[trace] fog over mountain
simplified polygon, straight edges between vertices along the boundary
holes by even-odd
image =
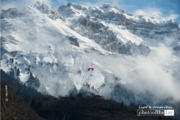
[[[163,102],[162,101],[171,102],[180,101],[180,73],[180,29],[177,23],[172,20],[166,20],[158,16],[132,15],[117,7],[111,4],[105,3],[102,7],[94,6],[87,6],[71,3],[61,6],[57,9],[42,1],[39,1],[34,4],[29,5],[21,9],[15,8],[10,8],[6,10],[0,10],[1,22],[1,69],[7,73],[14,71],[14,77],[19,79],[23,83],[34,88],[43,93],[46,92],[56,97],[68,95],[71,93],[86,92],[90,92],[104,96],[106,98],[111,98],[118,101],[123,101],[127,104],[134,102],[138,103],[155,104]],[[87,70],[91,67],[95,68],[92,72]]]

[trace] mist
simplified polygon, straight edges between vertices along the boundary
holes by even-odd
[[[174,57],[172,50],[168,47],[163,44],[159,44],[159,46],[154,48],[153,49],[152,53],[146,57],[140,56],[136,58],[136,65],[134,66],[134,70],[129,73],[129,75],[130,77],[131,75],[133,84],[128,88],[134,90],[132,91],[141,92],[145,91],[144,92],[148,91],[153,94],[158,98],[160,98],[164,99],[170,97],[174,99],[175,100],[180,100],[180,93],[179,95],[180,87],[180,82],[177,78],[176,80],[173,75],[174,75],[173,72],[178,70],[180,66],[180,63],[174,60],[175,55]]]
[[[180,68],[180,64],[179,57],[174,55],[171,47],[164,44],[160,43],[155,47],[151,47],[152,51],[148,56],[139,56],[131,57],[133,56],[115,55],[108,55],[110,54],[103,55],[99,55],[95,52],[91,52],[87,54],[83,53],[85,52],[80,49],[78,55],[76,49],[66,41],[65,42],[65,46],[61,48],[55,46],[53,50],[57,52],[52,54],[57,58],[57,62],[60,66],[54,69],[56,76],[50,75],[52,74],[47,74],[48,71],[44,69],[41,69],[41,74],[45,76],[42,80],[40,77],[41,82],[50,89],[47,91],[51,94],[56,96],[60,96],[69,95],[74,89],[78,92],[82,90],[86,90],[106,97],[110,97],[111,93],[116,85],[120,84],[125,86],[127,90],[133,91],[135,95],[142,93],[146,93],[147,91],[154,95],[158,99],[162,99],[171,98],[176,101],[180,100],[179,90],[180,92],[180,81],[178,77],[175,77]],[[96,80],[89,79],[88,77],[87,68],[92,66],[96,69],[92,74]],[[92,88],[94,87],[87,88],[86,83],[92,83],[92,80],[95,84],[100,81],[105,83],[100,84],[98,89]],[[79,69],[81,72],[81,74],[78,74]],[[104,76],[102,78],[96,75]],[[114,79],[117,77],[118,81]],[[66,70],[65,74],[62,73]],[[93,62],[97,60],[99,62]]]

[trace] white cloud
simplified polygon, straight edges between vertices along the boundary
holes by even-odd
[[[17,5],[13,2],[9,3],[7,5],[7,3],[2,5],[2,8],[1,9],[5,10],[5,9],[17,7],[15,6]]]
[[[163,9],[152,7],[147,7],[143,9],[139,9],[134,12],[134,15],[145,15],[150,17],[153,16],[157,16],[162,18],[166,20],[173,20],[173,21],[177,19],[179,16],[179,15],[172,12],[169,14],[168,15],[163,13],[162,10]]]
[[[162,14],[160,10],[161,9],[155,8],[148,8],[144,9],[140,9],[135,11],[134,14],[135,15],[141,15],[154,16],[152,15],[158,16],[162,16]]]
[[[2,6],[1,4],[2,8],[3,9],[5,9],[3,10],[10,8],[17,8],[21,9],[25,7],[26,6],[34,4],[36,1],[43,1],[47,3],[51,3],[51,0],[27,0],[29,1],[25,0],[19,0],[18,2],[15,0],[2,0]]]
[[[29,1],[25,0],[19,0],[18,2],[15,0],[2,0],[2,9],[4,10],[10,8],[17,8],[21,9],[25,7],[26,6],[32,5],[36,2],[39,1],[43,1],[47,3],[48,4],[52,4],[50,5],[56,8],[59,8],[59,6],[67,4],[69,2],[66,0],[27,0]]]
[[[175,20],[180,16],[176,14],[171,13],[173,14],[171,14],[168,16],[163,17],[168,20]]]
[[[119,6],[120,4],[123,0],[102,0],[98,1],[90,2],[84,1],[80,2],[80,4],[87,5],[92,5],[101,6],[105,3],[110,3],[116,6]]]
[[[157,97],[160,98],[164,98],[171,97],[175,99],[176,100],[180,100],[180,96],[178,92],[180,89],[179,90],[180,83],[174,78],[173,73],[174,70],[178,70],[179,64],[175,63],[173,59],[173,54],[171,48],[163,44],[159,44],[159,46],[153,48],[153,50],[151,54],[146,57],[142,56],[137,57],[136,61],[136,65],[134,67],[134,71],[127,73],[133,78],[133,82],[136,83],[129,87],[135,92],[139,92],[146,91],[146,90],[152,93]]]

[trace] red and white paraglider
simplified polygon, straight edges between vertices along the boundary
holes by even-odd
[[[91,72],[91,77],[92,75],[93,70],[94,72],[94,68],[90,67],[89,69],[88,67],[88,72]]]
[[[88,71],[94,71],[94,68],[90,67],[92,68],[88,68]]]

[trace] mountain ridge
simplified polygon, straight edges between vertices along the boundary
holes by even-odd
[[[123,97],[126,99],[127,94],[131,94],[126,92],[118,92],[118,90],[111,94],[116,85],[120,84],[126,86],[130,85],[130,88],[136,84],[137,81],[134,80],[136,77],[139,79],[145,79],[142,77],[144,72],[149,72],[145,70],[142,61],[154,66],[153,65],[152,62],[158,65],[158,68],[155,67],[153,70],[159,70],[163,79],[165,77],[163,75],[170,75],[167,78],[174,80],[177,80],[178,77],[172,77],[171,72],[173,73],[174,76],[177,76],[179,68],[178,67],[179,66],[180,57],[176,56],[176,62],[170,60],[170,62],[176,65],[176,67],[166,64],[167,62],[159,63],[159,60],[155,59],[153,55],[156,50],[153,49],[154,46],[151,46],[148,42],[155,41],[156,44],[158,44],[160,40],[162,43],[165,37],[173,37],[175,44],[180,40],[180,35],[178,34],[180,30],[176,23],[172,21],[163,22],[161,19],[159,21],[157,18],[151,18],[146,16],[135,16],[125,13],[126,12],[109,4],[106,4],[103,7],[89,6],[83,6],[69,2],[67,5],[62,6],[57,10],[43,2],[37,2],[34,4],[25,8],[24,11],[18,11],[17,9],[10,9],[1,11],[0,16],[1,16],[2,34],[1,35],[2,46],[1,46],[1,68],[3,71],[10,72],[12,69],[16,77],[28,86],[29,79],[33,79],[32,81],[40,80],[40,88],[37,88],[40,92],[42,89],[40,88],[45,88],[48,93],[56,97],[68,95],[70,90],[76,89],[77,91],[85,90],[93,92],[93,93],[102,95],[106,97],[111,97],[117,100],[121,99]],[[171,57],[170,52],[164,46],[160,48]],[[94,72],[90,72],[87,69],[93,66],[95,70]],[[174,95],[169,97],[177,97],[179,99],[179,96]],[[172,86],[175,86],[175,90],[172,93],[177,90],[176,87],[173,83]],[[110,95],[115,94],[116,96],[113,97]],[[163,58],[162,60],[167,57],[162,56]],[[116,92],[121,96],[117,96]],[[149,66],[144,66],[149,69]],[[128,102],[134,99],[133,97]],[[152,58],[153,61],[149,61]],[[150,75],[156,75],[151,73]],[[156,81],[159,78],[155,78]],[[158,94],[155,95],[156,98]],[[172,55],[174,59],[174,55]],[[149,75],[150,71],[147,76]]]

